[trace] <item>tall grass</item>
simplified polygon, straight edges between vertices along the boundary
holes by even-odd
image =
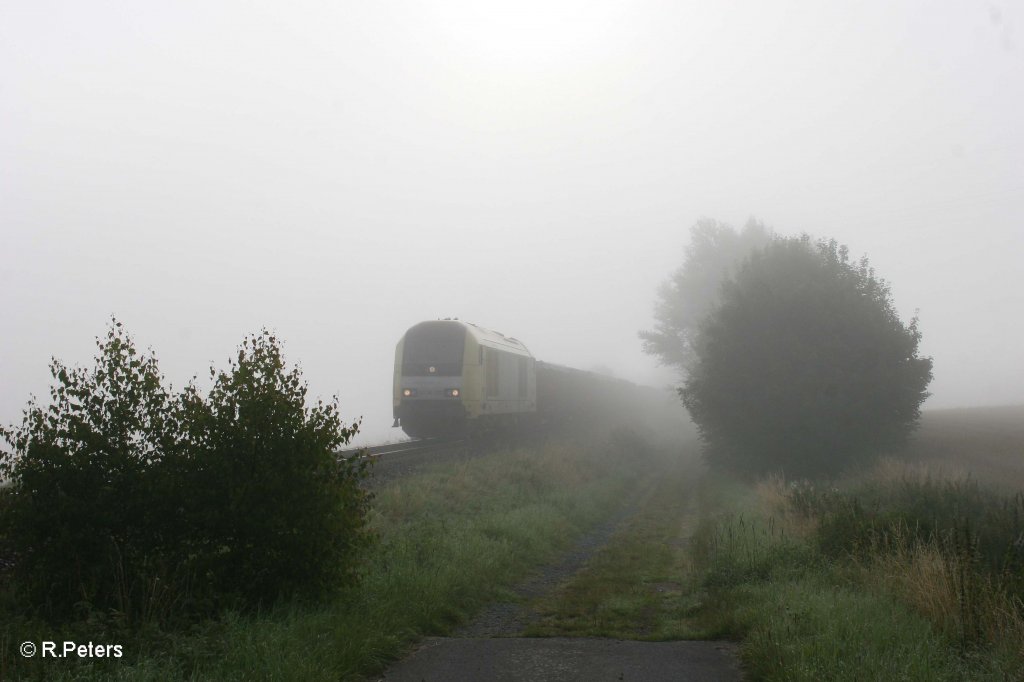
[[[892,528],[884,546],[874,548],[857,562],[864,581],[894,591],[904,601],[934,624],[965,651],[979,644],[1002,649],[1002,653],[1024,659],[1024,605],[1001,575],[980,571],[974,553],[968,543],[950,544],[935,537],[921,541],[906,525],[897,525]]]
[[[982,485],[970,476],[934,477],[928,472],[902,472],[895,477],[870,479],[842,492],[816,492],[805,485],[794,491],[789,500],[805,514],[815,516],[819,524],[817,540],[822,550],[831,556],[849,559],[857,568],[862,582],[893,592],[932,623],[965,654],[984,647],[1003,659],[1024,661],[1024,495],[1008,494]]]
[[[1024,624],[1022,600],[1024,498],[982,486],[972,477],[936,478],[918,464],[908,468],[887,463],[873,473],[836,485],[815,485],[772,478],[749,487],[743,502],[732,485],[726,485],[721,497],[735,502],[707,512],[693,543],[698,585],[706,593],[700,612],[708,635],[744,638],[744,660],[757,679],[1019,679],[1024,672]]]
[[[787,536],[785,525],[776,524],[775,517],[740,514],[727,514],[712,521],[706,521],[699,526],[693,538],[693,551],[695,562],[706,570],[703,586],[716,588],[783,578],[787,573],[803,571],[814,566],[817,556],[809,546],[791,533]]]

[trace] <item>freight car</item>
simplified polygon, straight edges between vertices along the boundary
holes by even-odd
[[[411,437],[443,436],[482,431],[537,429],[548,431],[606,426],[613,422],[632,421],[665,403],[665,396],[654,390],[614,378],[535,360],[525,345],[518,340],[467,322],[447,319],[419,323],[408,330],[397,345],[393,384],[393,413],[396,423]]]

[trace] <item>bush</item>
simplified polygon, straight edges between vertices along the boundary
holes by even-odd
[[[229,372],[216,373],[211,395],[204,399],[192,385],[178,396],[165,387],[155,356],[139,352],[116,319],[104,340],[96,340],[99,351],[93,369],[70,369],[53,359],[51,401],[45,408],[30,400],[20,426],[1,431],[11,450],[2,452],[2,472],[10,478],[2,519],[5,538],[14,559],[14,587],[30,606],[55,619],[98,610],[128,620],[149,620],[271,600],[284,593],[318,594],[351,576],[353,554],[366,540],[364,525],[367,497],[358,484],[365,474],[365,465],[337,461],[332,451],[350,439],[358,426],[342,427],[336,403],[304,407],[306,389],[297,370],[286,370],[277,340],[265,332],[246,340]]]
[[[161,510],[154,506],[166,462],[177,456],[178,446],[173,420],[173,399],[163,387],[154,356],[140,354],[115,321],[105,340],[97,340],[99,353],[93,370],[69,369],[54,358],[50,368],[55,382],[51,389],[51,404],[45,410],[32,400],[25,411],[21,428],[2,432],[13,452],[4,452],[4,473],[12,482],[3,520],[8,544],[15,557],[15,583],[33,603],[50,613],[68,611],[76,605],[102,604],[123,613],[128,610],[128,599],[145,584],[161,577],[166,583],[171,571],[167,540],[161,537]]]
[[[346,428],[341,423],[336,404],[317,403],[312,409],[305,408],[306,389],[298,369],[287,370],[277,340],[266,331],[246,339],[228,372],[216,373],[216,383],[205,401],[191,388],[185,391],[183,425],[189,458],[182,471],[189,509],[188,524],[194,531],[189,543],[190,553],[202,558],[196,562],[221,594],[236,593],[250,603],[273,600],[284,593],[321,594],[353,578],[354,558],[367,539],[363,527],[368,495],[358,486],[365,473],[365,463],[339,462],[334,453],[356,433],[358,423]]]
[[[834,475],[901,443],[916,424],[931,376],[931,360],[916,355],[921,336],[914,321],[904,326],[891,303],[888,286],[875,277],[866,260],[850,264],[847,252],[833,241],[813,244],[807,239],[777,239],[746,261],[734,279],[723,284],[721,303],[704,322],[696,346],[697,359],[682,391],[683,400],[706,442],[709,464],[751,475],[782,470],[790,476]]]

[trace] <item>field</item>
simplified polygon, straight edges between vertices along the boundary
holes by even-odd
[[[987,484],[1016,491],[1024,490],[1024,406],[1005,406],[1001,407],[956,409],[928,411],[923,413],[920,428],[901,457],[924,464],[931,468],[942,469],[951,474],[969,474]]]

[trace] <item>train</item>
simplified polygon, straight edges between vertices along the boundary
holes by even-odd
[[[537,360],[524,343],[513,337],[455,318],[419,322],[407,330],[396,345],[393,385],[393,423],[412,438],[442,437],[483,432],[563,429],[572,425],[601,424],[633,414],[655,400],[664,404],[664,396],[652,389],[638,386],[623,380]]]

